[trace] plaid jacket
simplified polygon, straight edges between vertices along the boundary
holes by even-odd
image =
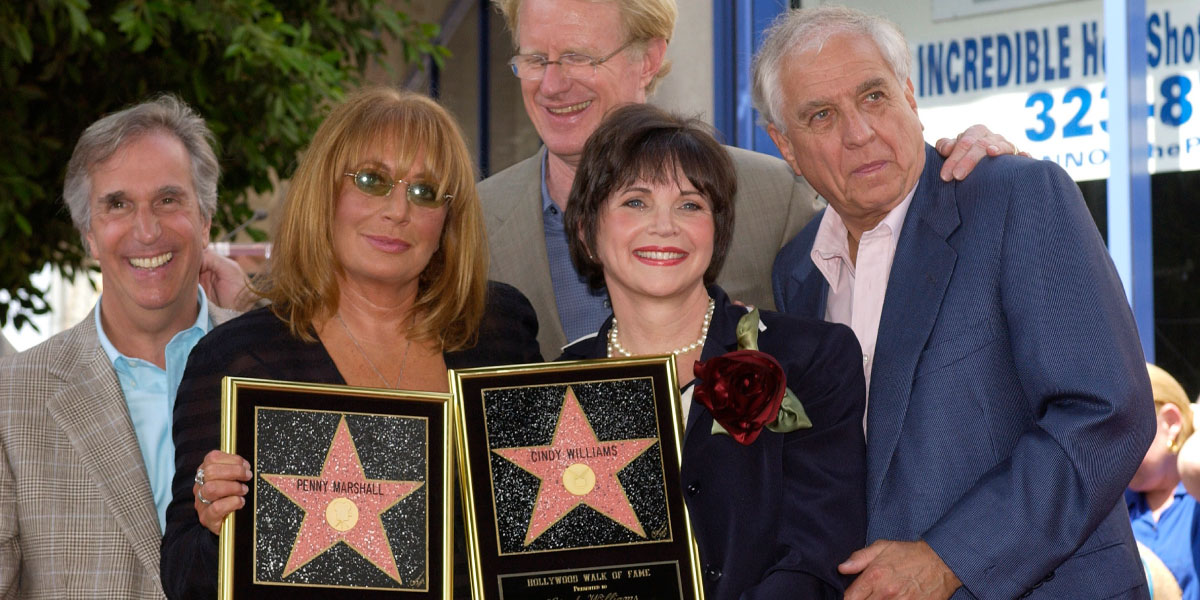
[[[0,360],[0,598],[60,599],[77,598],[143,599],[163,597],[159,576],[159,550],[161,534],[145,467],[117,376],[99,343],[93,313],[80,323],[26,352]],[[215,322],[224,321],[234,314],[209,304],[210,314]]]

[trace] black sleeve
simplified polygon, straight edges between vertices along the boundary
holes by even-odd
[[[173,497],[166,514],[166,529],[161,548],[160,574],[164,590],[170,599],[211,598],[216,596],[217,573],[217,537],[199,522],[194,507],[193,478],[205,455],[220,445],[221,383],[225,375],[267,379],[337,384],[345,383],[320,342],[305,343],[291,336],[286,326],[267,309],[261,308],[223,324],[201,339],[191,353],[178,391],[173,414],[172,429],[176,452],[176,473],[172,483]]]
[[[851,579],[839,574],[836,566],[864,544],[867,534],[866,488],[866,449],[864,434],[865,385],[859,343],[849,327],[812,321],[806,328],[819,334],[807,338],[816,344],[796,343],[806,349],[783,360],[789,387],[802,403],[814,426],[785,434],[783,457],[784,487],[784,513],[778,538],[784,550],[776,550],[781,558],[769,570],[762,581],[743,595],[744,600],[763,598],[840,598]],[[780,352],[776,358],[786,357],[788,353]]]
[[[537,316],[530,302],[520,291],[508,284],[489,281],[486,311],[480,327],[477,343],[473,347],[446,355],[447,368],[462,368],[511,364],[538,363],[543,361],[537,340],[538,325]]]
[[[160,574],[165,594],[172,599],[195,598],[215,598],[217,579],[217,538],[199,522],[194,507],[193,478],[206,453],[219,447],[220,399],[221,378],[227,373],[227,361],[221,359],[218,345],[205,338],[192,350],[179,388],[173,414],[172,430],[176,451],[175,464],[176,470],[172,485],[173,498],[166,511],[166,529],[161,548]]]

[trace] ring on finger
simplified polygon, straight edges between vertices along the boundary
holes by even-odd
[[[202,490],[197,490],[197,497],[199,501],[203,504],[207,505],[212,504],[212,501],[204,497]]]
[[[205,475],[203,467],[199,467],[196,471],[194,478],[194,483],[199,486],[203,486],[205,482]]]

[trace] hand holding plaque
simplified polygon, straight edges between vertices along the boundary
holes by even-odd
[[[212,533],[219,535],[224,518],[233,511],[243,507],[248,488],[243,482],[251,481],[252,473],[248,461],[237,455],[214,450],[206,455],[196,474],[193,492],[195,509],[200,523]]]

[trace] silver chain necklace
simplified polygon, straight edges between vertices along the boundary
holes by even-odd
[[[407,339],[405,348],[400,365],[400,371],[397,377],[395,385],[391,384],[363,349],[356,338],[349,329],[338,311],[335,316],[359,353],[375,373],[383,382],[385,387],[393,389],[399,389],[400,381],[402,378],[408,352],[411,345],[411,338]]]
[[[706,339],[715,309],[715,301],[710,298],[699,336],[697,340],[687,345],[671,350],[670,354],[677,355],[684,354],[702,346]],[[635,356],[620,344],[619,339],[617,319],[614,315],[608,338],[607,355],[610,358],[616,355],[630,357]]]

